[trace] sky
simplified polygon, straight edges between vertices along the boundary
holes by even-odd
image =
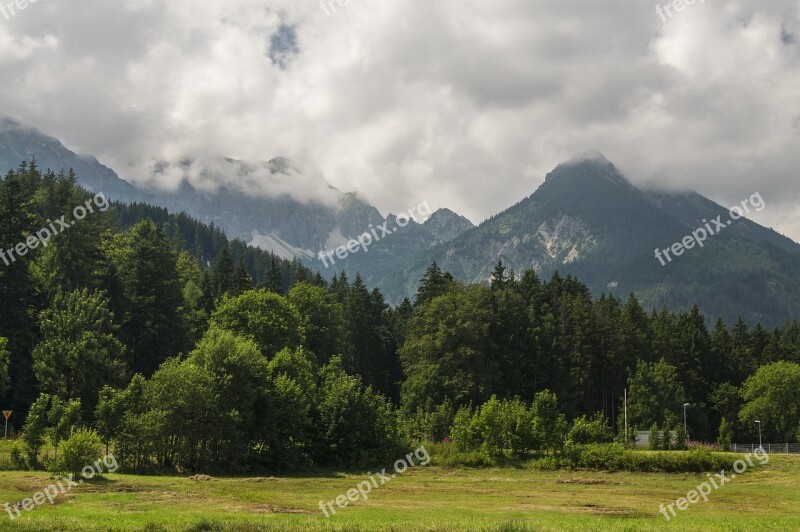
[[[697,191],[729,207],[759,192],[768,206],[753,218],[800,242],[800,0],[699,0],[679,11],[645,0],[290,0],[41,0],[22,9],[0,11],[0,111],[57,138],[72,150],[93,155],[131,182],[173,187],[178,176],[161,172],[155,184],[152,169],[158,162],[188,159],[211,164],[221,156],[256,162],[287,156],[300,171],[292,194],[305,201],[326,193],[323,179],[344,191],[356,191],[386,214],[426,201],[434,208],[447,207],[478,223],[533,193],[549,171],[578,152],[599,150],[636,184]]]

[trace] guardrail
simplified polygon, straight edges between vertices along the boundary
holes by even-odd
[[[770,444],[766,443],[760,446],[769,454],[800,454],[800,443]],[[731,444],[731,452],[744,453],[750,453],[759,448],[759,444]]]

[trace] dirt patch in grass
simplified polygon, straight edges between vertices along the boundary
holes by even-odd
[[[608,480],[596,479],[559,479],[555,481],[555,484],[564,484],[587,485],[621,485],[621,482],[613,482]]]
[[[255,513],[264,513],[287,514],[311,514],[311,512],[307,510],[298,508],[294,508],[282,507],[271,505],[264,505],[256,507],[247,509]]]

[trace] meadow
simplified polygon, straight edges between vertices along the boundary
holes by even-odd
[[[707,479],[706,474],[618,473],[591,471],[539,471],[524,467],[472,469],[433,467],[415,467],[371,492],[367,501],[359,500],[326,519],[318,503],[335,499],[367,478],[365,472],[328,472],[276,477],[191,479],[186,477],[114,475],[78,486],[57,498],[54,505],[45,504],[12,521],[6,512],[0,518],[0,530],[171,530],[401,530],[405,531],[484,530],[496,531],[541,530],[800,530],[800,456],[773,455],[767,465],[755,467],[713,492],[708,501],[695,503],[668,523],[659,511],[659,505],[673,502]],[[0,472],[0,503],[21,501],[54,482],[46,472]]]

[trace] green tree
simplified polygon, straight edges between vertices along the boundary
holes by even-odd
[[[9,374],[12,387],[11,408],[16,411],[25,411],[36,397],[30,354],[34,341],[34,320],[30,312],[36,300],[36,288],[28,266],[33,254],[25,250],[23,255],[17,251],[17,246],[25,243],[37,226],[30,190],[26,185],[27,180],[39,178],[37,174],[30,172],[27,165],[22,164],[18,172],[10,171],[0,182],[0,336],[7,339],[6,348],[9,354]]]
[[[688,435],[686,430],[683,424],[678,424],[675,430],[675,435],[674,450],[686,450],[688,447]]]
[[[264,289],[270,292],[283,295],[284,291],[284,281],[282,272],[277,263],[275,255],[271,255],[270,262],[264,282],[260,286],[259,288]]]
[[[648,448],[651,450],[660,450],[662,447],[662,434],[659,428],[657,423],[653,423],[650,429],[649,434]]]
[[[628,416],[632,423],[641,426],[653,422],[659,424],[666,422],[675,422],[684,402],[685,395],[676,369],[662,360],[657,363],[648,363],[640,360],[635,371],[629,378]]]
[[[162,365],[145,387],[146,412],[137,421],[140,427],[152,427],[135,436],[151,439],[156,462],[160,466],[167,469],[178,468],[195,471],[214,465],[214,458],[224,428],[215,376],[204,368],[189,360],[182,362],[171,358]],[[236,405],[226,405],[229,410]]]
[[[536,394],[532,407],[534,432],[536,439],[541,445],[544,450],[553,451],[559,450],[563,447],[564,441],[564,437],[567,431],[568,427],[565,417],[559,410],[557,395],[547,390],[546,390]]]
[[[122,324],[120,335],[123,342],[128,348],[131,362],[130,369],[135,373],[141,373],[146,376],[152,375],[163,361],[188,349],[188,329],[184,314],[185,303],[177,267],[177,256],[161,229],[150,221],[137,224],[131,229],[130,233],[119,239],[106,251],[113,258],[122,283],[124,294]]]
[[[265,434],[271,427],[269,415],[273,408],[280,408],[280,405],[270,405],[268,401],[268,364],[255,343],[246,337],[241,337],[229,331],[212,326],[189,357],[188,362],[204,369],[210,376],[215,385],[213,395],[218,401],[218,413],[226,432],[214,459],[219,462],[226,462],[231,466],[245,467],[253,444],[265,438]]]
[[[39,453],[45,442],[48,426],[48,413],[50,405],[51,396],[47,394],[41,394],[31,406],[27,415],[26,421],[23,428],[22,439],[26,448],[28,463],[35,467],[39,462]]]
[[[233,273],[231,285],[231,293],[233,296],[237,296],[247,291],[252,289],[252,279],[248,273],[243,260],[240,260],[237,267]]]
[[[720,448],[722,450],[726,452],[730,451],[731,447],[732,439],[732,429],[725,418],[723,417],[720,424],[719,429],[719,435],[717,439],[717,444]]]
[[[401,451],[405,443],[402,438],[397,414],[386,399],[363,385],[359,377],[345,374],[341,360],[335,356],[320,372],[322,381],[318,406],[317,454],[324,463],[342,465],[374,464],[395,460]]]
[[[788,362],[777,362],[762,367],[743,384],[742,397],[745,403],[740,413],[740,421],[754,434],[755,421],[760,421],[764,437],[768,440],[784,442],[792,440],[795,436],[800,420],[800,365]]]
[[[415,302],[415,306],[423,305],[444,294],[447,290],[450,283],[437,264],[433,262],[423,275],[416,295]]]
[[[46,431],[50,441],[54,448],[56,461],[58,457],[58,449],[61,442],[69,437],[72,432],[81,427],[81,405],[80,401],[63,401],[54,395],[51,399],[50,408],[47,415],[48,427]]]
[[[220,297],[226,293],[230,292],[233,286],[234,280],[234,268],[229,249],[226,245],[214,261],[211,267],[211,279],[214,290],[215,297]]]
[[[514,279],[507,276],[506,273],[506,268],[501,259],[496,265],[491,276],[490,285],[492,290],[502,291],[512,286]]]
[[[103,197],[104,203],[100,202],[85,191],[74,185],[74,177],[70,182],[69,196],[61,211],[65,221],[70,227],[68,231],[63,231],[42,250],[38,262],[38,269],[46,291],[51,295],[59,291],[70,292],[76,290],[98,288],[100,279],[95,275],[102,258],[101,243],[101,236],[106,230],[111,228],[110,214],[99,210],[98,203],[108,208],[108,203]],[[87,211],[83,219],[75,218],[75,209]],[[94,212],[89,212],[86,206],[87,202]]]
[[[391,347],[391,325],[389,321],[388,308],[379,292],[370,292],[365,286],[361,277],[357,275],[353,283],[348,290],[344,300],[345,338],[342,355],[342,359],[346,371],[351,374],[360,375],[365,383],[388,397],[397,396],[391,375],[400,373],[399,364]],[[395,365],[399,367],[393,371]]]
[[[104,297],[99,294],[91,294],[86,289],[66,294],[58,292],[49,308],[41,313],[39,320],[42,340],[33,351],[34,371],[43,391],[63,399],[78,399],[84,408],[84,416],[90,418],[97,403],[97,394],[102,385],[121,385],[125,376],[124,347],[115,336],[117,329]]]
[[[311,447],[312,417],[311,419],[312,402],[311,398],[315,396],[315,388],[307,388],[307,375],[297,375],[294,379],[290,374],[274,369],[270,384],[271,415],[269,420],[271,429],[266,441],[268,452],[266,463],[273,468],[282,469],[292,466],[305,465],[309,462]],[[287,351],[283,351],[270,362],[270,369],[274,368],[273,363],[280,359]]]
[[[276,353],[285,347],[294,348],[298,347],[304,342],[300,314],[283,296],[263,290],[254,290],[222,302],[213,316],[212,322],[220,327],[252,339],[267,357],[271,358]]]
[[[74,479],[83,479],[90,480],[97,472],[94,468],[94,464],[102,458],[102,445],[99,437],[96,432],[86,429],[80,429],[72,433],[64,442],[62,455],[60,459],[55,460],[52,469],[57,472],[64,472],[72,475]],[[95,471],[90,475],[84,475],[84,468],[91,467]]]
[[[8,342],[6,338],[0,338],[0,400],[5,397],[10,389],[10,384],[9,368],[10,354],[6,347]]]
[[[132,470],[137,470],[148,462],[154,450],[154,443],[161,428],[159,413],[147,417],[146,411],[147,407],[145,394],[147,382],[142,375],[136,374],[127,387],[121,390],[105,387],[101,391],[95,417],[98,433],[108,448],[111,441],[115,440],[115,456],[119,462],[128,465]]]
[[[470,403],[481,404],[491,396],[491,384],[498,379],[497,361],[490,352],[489,329],[492,321],[491,308],[491,291],[486,287],[474,285],[464,288],[454,289],[420,307],[408,324],[405,342],[399,352],[404,371],[407,377],[402,386],[402,404],[407,413],[415,412],[420,406],[428,412],[448,398],[457,406]]]
[[[288,301],[298,310],[305,335],[305,345],[314,355],[318,364],[324,365],[334,356],[341,353],[343,345],[343,331],[344,323],[343,306],[324,288],[304,283],[298,283],[293,286],[287,296]]]
[[[575,419],[568,434],[568,440],[573,443],[578,444],[603,443],[610,443],[614,441],[614,435],[608,424],[607,418],[599,411],[594,417],[590,418],[583,416]]]

